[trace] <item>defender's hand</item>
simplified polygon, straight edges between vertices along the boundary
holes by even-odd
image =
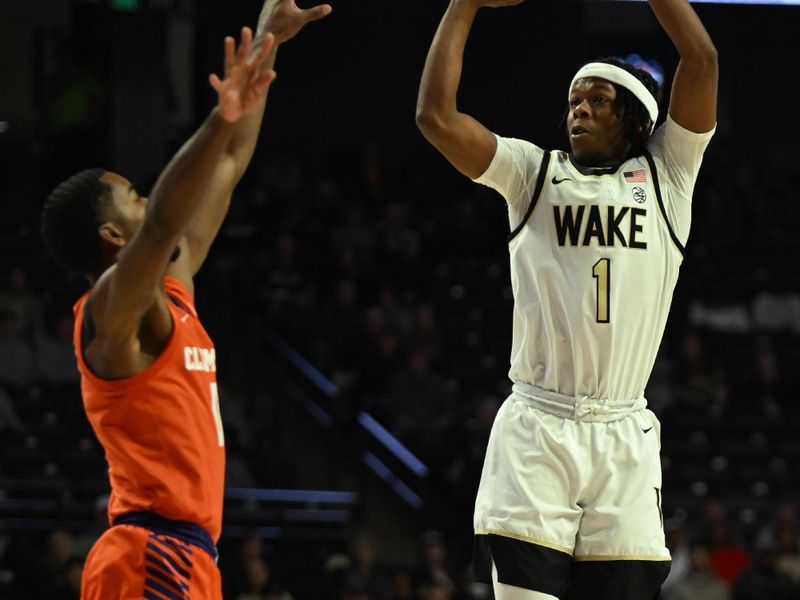
[[[262,13],[262,18],[266,18],[266,29],[274,35],[279,44],[287,41],[296,35],[307,23],[321,19],[331,13],[332,7],[327,4],[318,5],[308,9],[300,9],[294,0],[267,0]]]
[[[243,115],[255,109],[264,97],[271,83],[277,77],[273,69],[261,69],[275,44],[275,38],[271,33],[265,36],[257,52],[248,60],[252,48],[253,32],[245,26],[242,30],[241,43],[237,51],[235,47],[235,40],[231,37],[225,37],[225,67],[224,76],[222,80],[215,74],[209,75],[209,82],[218,95],[218,112],[223,119],[229,122],[235,122]]]

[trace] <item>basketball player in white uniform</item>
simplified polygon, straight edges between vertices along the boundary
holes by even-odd
[[[514,390],[497,415],[489,443],[475,509],[475,565],[478,578],[493,584],[497,600],[571,599],[578,600],[654,600],[670,567],[661,511],[660,428],[643,395],[660,343],[689,230],[692,191],[705,149],[715,129],[718,69],[716,49],[687,0],[649,0],[652,9],[680,55],[665,122],[657,129],[659,88],[650,74],[610,58],[587,64],[577,72],[567,92],[566,126],[572,152],[548,152],[526,141],[499,137],[457,109],[456,98],[465,44],[478,8],[514,5],[522,0],[452,0],[431,46],[422,78],[416,120],[426,138],[463,174],[502,193],[509,206],[511,275],[515,301],[510,375]]]

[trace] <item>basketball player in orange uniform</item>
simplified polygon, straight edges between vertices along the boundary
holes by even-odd
[[[43,242],[64,264],[85,274],[93,285],[76,304],[74,341],[86,414],[106,453],[112,490],[109,506],[110,528],[93,547],[85,564],[81,596],[84,600],[133,599],[217,599],[222,597],[215,545],[221,531],[225,455],[216,384],[215,350],[194,309],[192,278],[202,264],[227,211],[234,187],[249,163],[255,147],[271,82],[276,48],[299,32],[308,22],[324,17],[332,10],[328,4],[301,11],[292,0],[266,0],[254,35],[244,27],[238,49],[233,38],[225,38],[225,77],[209,76],[219,100],[210,116],[161,173],[148,200],[120,175],[100,169],[83,170],[58,186],[47,199],[42,214]]]

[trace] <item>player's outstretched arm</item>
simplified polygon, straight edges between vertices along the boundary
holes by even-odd
[[[172,326],[161,290],[161,281],[174,251],[198,207],[197,199],[201,197],[215,168],[226,149],[235,125],[239,120],[257,107],[275,76],[272,70],[261,71],[261,66],[272,49],[274,38],[268,35],[257,56],[249,58],[249,35],[245,35],[238,52],[233,48],[226,61],[226,73],[223,80],[213,75],[212,83],[219,96],[218,105],[199,129],[181,148],[160,175],[151,194],[141,225],[130,240],[119,252],[116,264],[104,273],[95,285],[92,295],[92,314],[96,330],[95,340],[91,345],[91,353],[98,361],[89,361],[101,376],[112,378],[122,377],[138,372],[140,326],[147,314],[147,336],[150,340],[166,340]]]
[[[488,129],[472,117],[458,111],[457,104],[457,93],[462,71],[464,48],[477,12],[483,6],[492,7],[509,6],[519,4],[524,0],[452,0],[439,26],[429,51],[423,72],[417,101],[416,122],[425,137],[463,174],[473,179],[477,178],[489,167],[496,150],[496,138]]]
[[[186,245],[189,258],[189,276],[194,275],[198,271],[205,259],[209,249],[221,226],[229,207],[233,190],[251,161],[258,139],[267,99],[266,93],[256,107],[236,123],[223,156],[215,168],[201,201],[201,207],[186,232]],[[331,5],[323,4],[307,9],[299,9],[294,0],[267,0],[262,7],[251,52],[255,55],[268,33],[275,37],[275,45],[260,69],[265,70],[273,68],[278,46],[293,38],[306,24],[320,19],[331,13]],[[226,38],[226,56],[233,43],[233,38]]]
[[[696,13],[687,0],[649,0],[650,5],[661,25],[677,49],[680,59],[673,82],[669,111],[672,118],[681,126],[696,133],[709,132],[716,125],[717,113],[718,62],[716,49],[708,33]]]

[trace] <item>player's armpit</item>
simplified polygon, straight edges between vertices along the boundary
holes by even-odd
[[[452,165],[463,174],[472,179],[480,177],[488,168],[496,152],[497,142],[495,135],[488,129],[472,117],[459,113],[447,119],[443,119],[437,115],[420,111],[417,115],[417,124],[426,139],[443,154]]]
[[[126,305],[119,299],[118,272],[116,264],[105,272],[94,286],[91,297],[90,311],[84,316],[90,319],[94,335],[83,350],[85,360],[96,376],[106,379],[123,379],[139,373],[155,359],[166,344],[172,332],[172,319],[166,304],[165,294],[160,286],[156,286],[139,306]]]

